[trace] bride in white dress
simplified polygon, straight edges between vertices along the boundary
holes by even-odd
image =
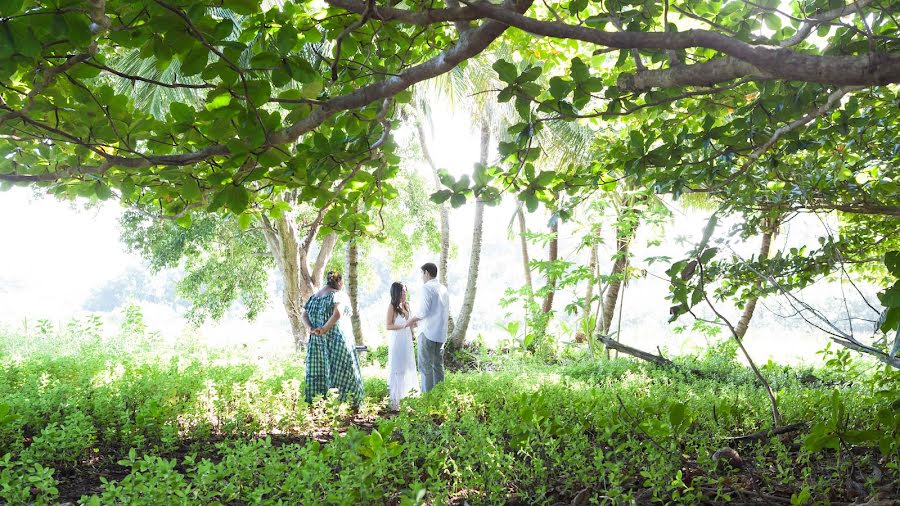
[[[394,282],[391,287],[390,294],[392,299],[387,312],[386,327],[389,332],[388,378],[390,408],[395,411],[399,409],[400,400],[409,395],[418,389],[418,377],[413,346],[413,327],[407,323],[410,317],[409,306],[407,302],[407,289],[403,284]]]

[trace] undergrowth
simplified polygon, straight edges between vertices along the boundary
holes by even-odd
[[[900,430],[900,375],[894,370],[858,362],[845,352],[825,351],[822,367],[801,369],[769,363],[762,369],[775,390],[785,425],[796,427],[780,436],[763,433],[772,427],[767,397],[726,345],[701,356],[677,358],[675,368],[665,369],[623,358],[609,360],[577,350],[548,360],[524,354],[495,354],[476,349],[465,351],[466,372],[453,373],[429,395],[406,400],[398,414],[385,412],[386,383],[378,378],[366,379],[367,400],[355,414],[332,398],[308,407],[302,400],[302,357],[264,360],[222,355],[191,346],[163,354],[145,334],[77,339],[78,328],[33,337],[23,352],[20,336],[6,335],[0,344],[0,498],[8,504],[49,504],[72,500],[87,504],[557,504],[589,504],[753,502],[802,504],[857,501],[878,496],[897,497]]]

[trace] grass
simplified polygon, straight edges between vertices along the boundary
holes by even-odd
[[[731,439],[771,427],[768,400],[749,371],[737,364],[732,349],[725,345],[699,357],[681,357],[679,369],[663,369],[626,359],[594,359],[579,350],[549,360],[515,352],[499,355],[477,350],[466,354],[467,372],[453,373],[429,395],[407,400],[398,414],[385,411],[387,386],[379,377],[366,379],[367,400],[356,414],[332,398],[307,407],[302,399],[302,357],[265,358],[224,354],[183,343],[174,348],[161,347],[156,336],[128,329],[106,338],[83,324],[37,336],[0,335],[0,499],[8,504],[52,504],[69,501],[94,504],[531,504],[765,503],[769,504],[844,503],[878,497],[899,497],[900,379],[897,372],[856,362],[848,353],[828,353],[822,367],[804,370],[769,363],[763,369],[777,393],[784,422],[798,429],[779,436],[744,440]],[[718,460],[725,446],[734,449],[740,459]]]

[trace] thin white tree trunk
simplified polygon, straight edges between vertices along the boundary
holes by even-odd
[[[467,283],[462,307],[459,316],[456,320],[450,339],[451,347],[461,348],[465,341],[465,337],[474,306],[477,289],[477,283],[479,271],[483,232],[483,222],[484,204],[481,199],[476,198],[472,245]],[[483,165],[487,165],[488,150],[490,141],[490,129],[486,120],[481,122],[481,146],[480,161]]]
[[[592,238],[590,254],[589,269],[591,277],[588,279],[587,283],[583,309],[583,320],[588,323],[592,315],[593,301],[596,279],[595,274],[596,274],[599,261],[598,256],[598,243],[596,238],[600,233],[600,227],[596,225],[591,232]],[[594,329],[588,324],[584,330],[586,339],[590,339]],[[597,326],[595,321],[594,326]]]
[[[524,212],[521,206],[519,206],[516,213],[519,224],[519,233],[521,246],[523,267],[526,285],[530,293],[533,293],[533,284],[530,265],[530,261],[528,249],[527,236],[527,229]]]
[[[440,204],[440,222],[441,242],[440,257],[438,267],[438,277],[441,284],[447,286],[447,274],[450,243],[449,210],[447,204]],[[431,155],[427,145],[426,134],[423,126],[421,120],[417,120],[416,125],[420,146],[424,157],[431,169],[435,187],[435,191],[440,190],[441,184],[437,166]]]

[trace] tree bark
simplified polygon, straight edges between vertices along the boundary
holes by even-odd
[[[743,312],[735,328],[735,335],[742,340],[745,336],[754,313],[759,297],[755,294],[746,304]],[[758,258],[758,260],[762,261],[768,258],[770,250],[772,238],[777,231],[778,226],[777,221],[767,225],[762,237]],[[761,288],[763,281],[759,279],[755,284],[754,288],[758,291]]]
[[[325,269],[332,256],[337,240],[337,235],[334,233],[330,233],[322,240],[311,274],[313,286],[320,286],[324,281]]]
[[[308,334],[308,330],[302,320],[302,310],[304,302],[314,292],[314,286],[309,278],[302,275],[300,266],[305,262],[305,255],[298,240],[295,226],[288,218],[284,217],[274,220],[270,220],[263,215],[264,233],[269,250],[275,260],[283,281],[282,301],[290,326],[294,343],[296,349],[300,350],[306,341]]]
[[[608,335],[613,319],[620,291],[625,281],[625,277],[628,260],[630,245],[637,231],[638,222],[630,223],[625,222],[628,213],[633,212],[629,209],[624,209],[620,215],[616,228],[616,250],[614,262],[611,272],[605,297],[603,303],[603,308],[600,329],[601,335]]]
[[[530,260],[528,251],[527,234],[527,229],[524,212],[520,205],[517,209],[516,213],[519,224],[519,234],[522,253],[523,269],[525,278],[525,282],[530,294],[533,293],[533,284],[530,265]]]
[[[557,217],[553,222],[551,229],[552,237],[549,244],[549,250],[548,261],[552,263],[558,260],[559,227],[559,218]],[[551,274],[548,278],[547,282],[549,290],[545,296],[542,306],[542,312],[546,314],[550,313],[552,310],[554,299],[557,279]]]
[[[293,215],[286,215],[277,219],[262,218],[264,234],[268,248],[275,261],[283,280],[282,302],[290,325],[295,348],[301,351],[308,336],[308,330],[303,322],[302,315],[304,302],[315,292],[319,285],[318,279],[322,279],[324,269],[333,252],[337,237],[334,233],[330,234],[323,239],[311,273],[308,264],[308,250],[303,246],[313,241],[300,241],[298,230]],[[307,232],[307,238],[315,234],[317,228],[314,227]]]
[[[480,258],[482,245],[484,202],[476,196],[472,245],[466,290],[459,316],[456,320],[450,339],[451,348],[460,348],[464,344],[466,334],[474,306],[477,289],[477,283],[480,265]],[[483,165],[487,165],[488,151],[490,140],[490,129],[486,120],[481,122],[481,146],[480,161]]]
[[[583,307],[583,320],[588,322],[592,315],[594,289],[597,281],[595,276],[599,262],[598,257],[598,249],[597,238],[600,234],[601,228],[597,226],[590,232],[594,237],[591,244],[589,267],[591,277],[588,279],[585,296],[585,301]],[[593,328],[585,328],[585,337],[589,339],[593,332]],[[597,322],[593,324],[596,326]]]
[[[363,347],[364,343],[361,318],[359,313],[358,296],[359,277],[358,274],[358,245],[356,239],[351,239],[347,245],[347,259],[348,293],[350,301],[351,311],[351,321],[355,344]]]
[[[447,286],[447,272],[450,243],[449,210],[447,204],[440,204],[440,221],[441,243],[440,257],[438,267],[438,277],[441,284]],[[425,131],[420,118],[415,123],[423,156],[431,169],[435,187],[435,191],[440,190],[441,185],[438,168],[430,153],[427,144]]]

